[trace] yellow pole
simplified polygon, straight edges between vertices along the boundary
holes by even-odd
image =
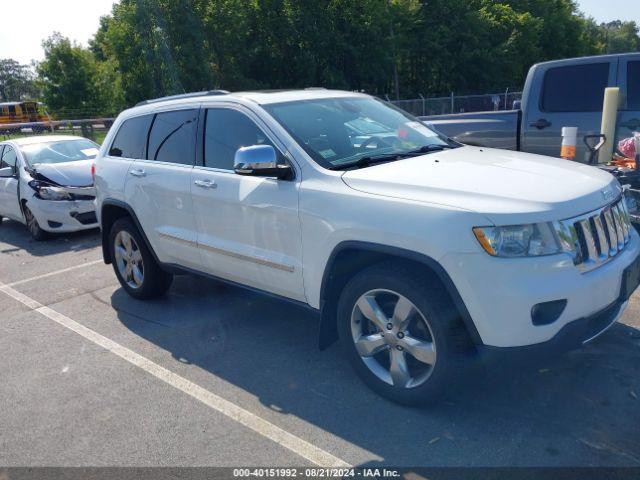
[[[598,156],[598,163],[608,163],[612,161],[615,138],[616,125],[618,106],[619,92],[619,88],[615,87],[610,87],[605,89],[602,120],[601,127],[601,134],[605,135],[606,141],[599,151]]]

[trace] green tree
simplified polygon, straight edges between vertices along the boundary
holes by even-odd
[[[0,59],[0,101],[33,100],[39,98],[39,91],[36,84],[34,72],[30,66],[21,64],[13,59]]]
[[[98,69],[94,56],[90,50],[81,47],[58,33],[54,34],[43,42],[45,58],[37,67],[40,82],[42,89],[44,101],[51,112],[58,115],[90,116],[102,114],[107,106],[105,102],[105,98],[114,98],[112,89],[99,80]]]

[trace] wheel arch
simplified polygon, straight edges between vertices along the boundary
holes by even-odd
[[[337,340],[337,305],[340,293],[345,285],[356,273],[373,264],[388,260],[396,260],[410,263],[429,275],[444,286],[450,297],[466,328],[473,343],[477,345],[482,344],[482,340],[464,303],[455,285],[446,271],[438,262],[429,256],[405,249],[379,244],[357,241],[346,241],[337,245],[332,252],[326,265],[323,275],[320,294],[320,309],[319,344],[320,349],[324,350]]]
[[[154,250],[151,245],[132,207],[126,203],[119,200],[111,199],[107,199],[102,202],[100,220],[103,259],[106,264],[111,264],[112,260],[109,245],[109,234],[114,223],[121,218],[131,218],[156,262],[161,265]]]

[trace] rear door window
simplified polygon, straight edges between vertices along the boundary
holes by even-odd
[[[630,110],[640,111],[640,61],[635,61],[627,63],[627,108]]]
[[[552,68],[547,71],[544,78],[542,101],[541,109],[546,112],[594,112],[602,110],[604,91],[608,84],[610,63],[596,63]]]
[[[146,145],[148,132],[153,116],[151,115],[146,115],[125,120],[120,127],[113,142],[109,151],[109,156],[137,159],[143,159]]]
[[[195,158],[195,147],[198,110],[192,109],[166,112],[157,114],[152,124],[147,151],[147,159],[157,161],[188,165],[193,165]]]

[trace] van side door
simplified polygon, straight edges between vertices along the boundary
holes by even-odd
[[[565,63],[561,62],[537,66],[532,74],[536,75],[528,96],[522,121],[522,137],[521,150],[528,152],[556,157],[560,156],[562,128],[566,126],[578,126],[578,137],[575,161],[588,162],[589,152],[583,141],[584,135],[600,133],[604,88],[616,85],[618,58],[606,59],[572,59]]]
[[[631,137],[634,132],[640,132],[640,54],[633,54],[620,59],[618,76],[622,97],[622,102],[618,117],[616,142],[625,138]]]

